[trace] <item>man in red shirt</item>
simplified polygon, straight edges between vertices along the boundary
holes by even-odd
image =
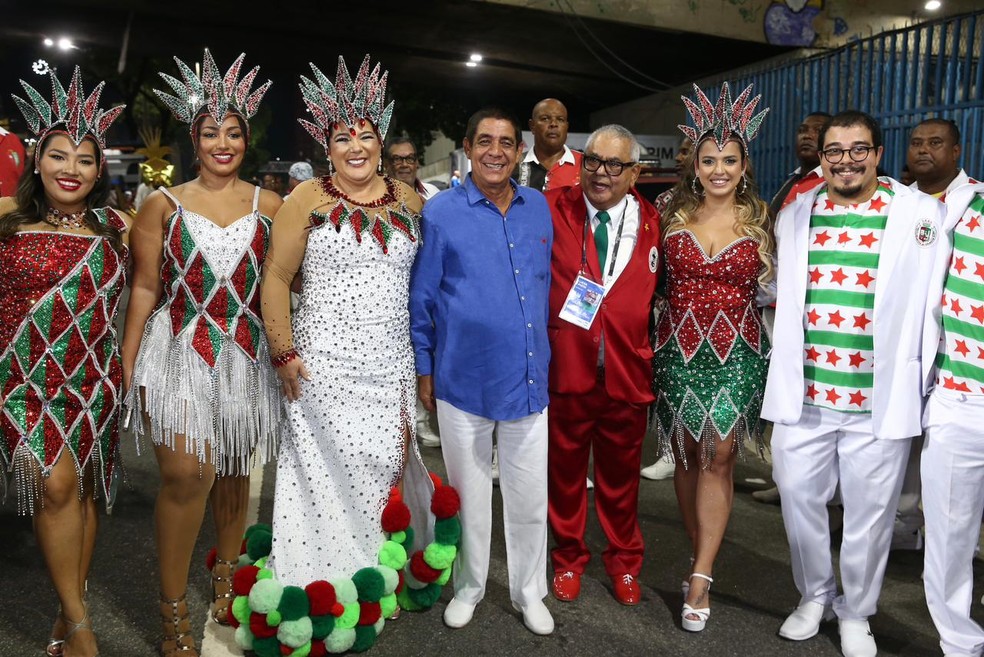
[[[534,137],[534,144],[518,167],[515,178],[520,185],[528,186],[543,192],[550,190],[579,184],[579,177],[581,165],[581,153],[571,150],[566,144],[568,133],[568,116],[566,108],[559,100],[549,98],[540,101],[534,107],[528,125]]]
[[[1,127],[0,128],[0,197],[15,196],[18,181],[24,169],[25,157],[25,149],[17,136]]]

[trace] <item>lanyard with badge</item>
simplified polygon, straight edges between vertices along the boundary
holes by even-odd
[[[613,276],[625,221],[625,215],[628,203],[623,206],[606,278],[603,273],[603,281],[599,283],[592,280],[586,275],[587,263],[587,242],[589,231],[590,217],[586,215],[584,223],[582,239],[582,253],[580,270],[559,314],[559,318],[585,329],[590,328],[602,304],[605,292],[604,278],[609,279]]]

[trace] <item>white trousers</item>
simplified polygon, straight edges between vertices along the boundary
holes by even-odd
[[[512,421],[496,421],[465,412],[442,400],[437,400],[438,421],[442,431],[442,451],[450,484],[457,489],[461,499],[462,540],[454,571],[454,589],[457,600],[474,605],[484,598],[489,567],[492,521],[492,452],[494,431],[499,446],[500,490],[502,496],[508,577],[511,601],[524,607],[547,596],[547,410]]]
[[[984,503],[984,399],[937,388],[929,400],[925,416],[926,438],[922,454],[922,485],[926,532],[924,584],[928,608],[941,639],[940,644],[945,654],[979,657],[984,653],[984,629],[969,616],[973,597],[973,559],[980,535],[982,511]]]
[[[875,613],[885,571],[905,463],[911,440],[880,440],[872,436],[871,415],[845,413],[805,405],[800,421],[794,425],[775,425],[772,438],[773,474],[781,495],[783,519],[790,547],[793,578],[801,597],[800,604],[810,601],[833,604],[834,610],[840,620],[864,620]],[[831,553],[827,503],[833,496],[839,482],[844,510],[843,531],[839,561],[843,594],[838,597]]]

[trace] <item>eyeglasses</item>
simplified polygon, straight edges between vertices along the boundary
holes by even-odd
[[[405,156],[393,155],[389,156],[389,160],[394,164],[399,164],[403,163],[408,164],[414,164],[417,160],[417,156],[414,154]]]
[[[851,161],[858,162],[866,160],[870,151],[875,150],[875,146],[856,145],[846,149],[838,148],[833,148],[825,149],[821,152],[824,158],[831,164],[840,163],[843,159],[845,153],[849,153]]]
[[[605,160],[589,155],[584,155],[582,159],[582,165],[584,169],[590,172],[596,172],[603,165],[606,172],[612,176],[619,176],[625,168],[631,168],[638,163],[633,161],[627,162],[622,162],[616,159],[610,160]]]

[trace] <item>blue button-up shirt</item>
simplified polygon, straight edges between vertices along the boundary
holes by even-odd
[[[423,241],[413,268],[410,293],[411,332],[418,375],[434,375],[435,397],[469,413],[494,420],[515,420],[543,410],[548,404],[547,388],[549,349],[546,326],[549,310],[550,264],[553,235],[551,215],[543,194],[511,182],[515,195],[504,218],[468,176],[463,184],[433,197],[425,206],[422,219]]]

